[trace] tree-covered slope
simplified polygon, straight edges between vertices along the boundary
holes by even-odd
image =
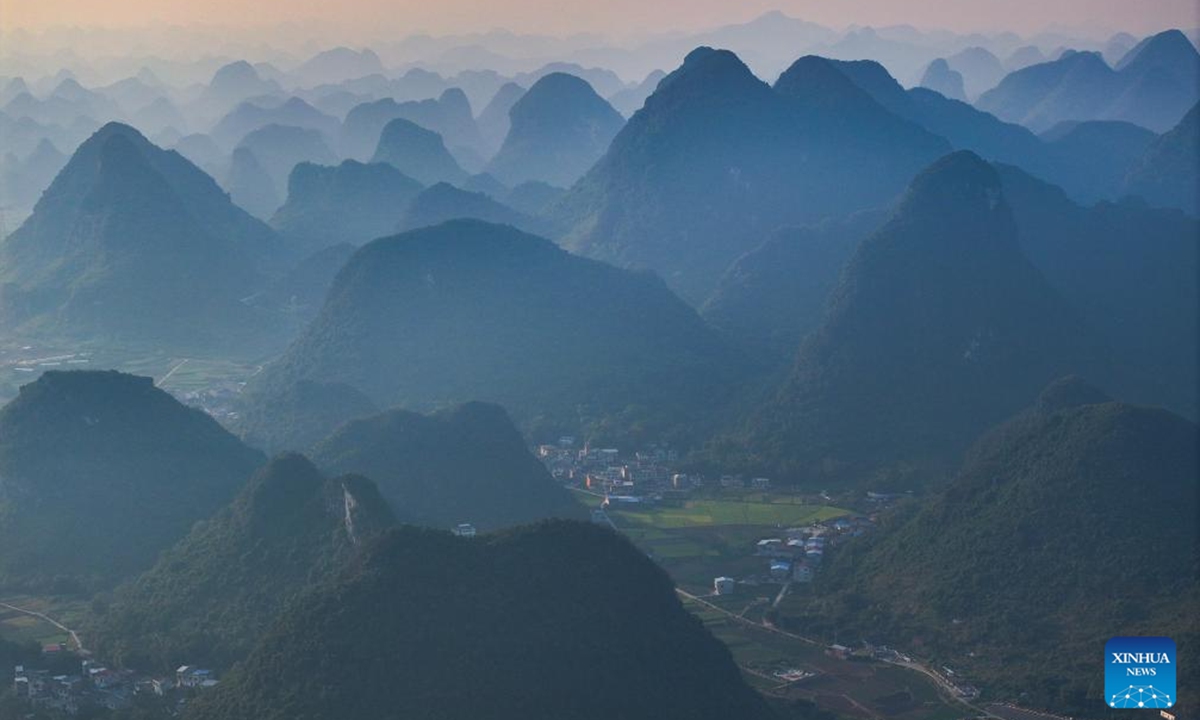
[[[113,372],[46,372],[39,380],[22,388],[19,396],[0,410],[0,585],[70,588],[103,586],[149,568],[160,551],[186,534],[191,525],[225,504],[263,459],[201,411],[185,407],[147,379]]]
[[[921,168],[951,149],[943,139],[892,113],[855,86],[824,58],[802,57],[771,86],[759,80],[732,52],[704,47],[689,53],[682,66],[667,76],[611,142],[607,154],[546,213],[564,228],[563,244],[586,255],[624,266],[652,268],[689,302],[700,305],[732,262],[761,243],[766,235],[780,226],[810,223],[891,202]]]
[[[549,241],[504,226],[461,220],[374,241],[360,249],[338,275],[320,314],[284,356],[266,369],[250,392],[273,393],[301,379],[347,383],[380,405],[422,410],[475,400],[501,403],[521,424],[540,423],[573,428],[623,413],[628,426],[647,421],[677,427],[689,408],[710,407],[728,395],[742,367],[722,340],[654,276],[622,270],[567,253]]]
[[[346,423],[312,449],[312,458],[330,474],[355,473],[372,477],[402,521],[446,529],[465,522],[487,530],[553,517],[580,518],[584,514],[582,505],[551,477],[543,465],[529,451],[526,443],[502,408],[484,403],[470,403],[426,416],[398,409]]]
[[[99,341],[146,342],[191,350],[253,343],[271,335],[269,321],[241,301],[261,286],[264,271],[280,262],[281,248],[272,230],[233,205],[213,180],[177,153],[157,148],[131,127],[110,122],[81,145],[39,201],[31,217],[0,244],[0,323],[6,330],[36,333],[42,338],[61,337]]]
[[[286,455],[276,458],[256,474],[229,505],[209,519],[195,525],[189,534],[164,553],[152,569],[117,589],[110,600],[96,604],[84,631],[91,649],[109,662],[150,671],[167,672],[184,663],[224,669],[246,656],[262,632],[298,593],[339,573],[358,548],[394,522],[393,515],[371,481],[359,476],[325,477],[302,455]]]
[[[539,79],[510,109],[511,125],[503,144],[488,166],[489,172],[511,187],[534,179],[558,186],[569,186],[592,167],[608,148],[610,142],[624,124],[624,118],[593,90],[585,80],[563,73],[550,73]]]
[[[1161,405],[1190,418],[1196,418],[1200,344],[1196,330],[1200,323],[1200,221],[1177,210],[1152,208],[1135,199],[1083,207],[1072,202],[1061,190],[1012,167],[998,166],[1006,198],[1013,210],[1022,249],[1035,266],[1105,339],[1114,352],[1126,365],[1126,373],[1119,383],[1106,385],[1129,401]]]
[[[1125,189],[1128,193],[1141,196],[1154,205],[1179,208],[1194,216],[1200,215],[1200,171],[1195,160],[1200,148],[1200,103],[1187,113],[1177,126],[1158,138],[1131,169],[1125,183]]]
[[[983,437],[970,452],[956,479],[944,490],[873,537],[840,549],[821,584],[821,599],[807,622],[827,630],[833,627],[908,648],[916,647],[974,678],[996,697],[1017,697],[1067,714],[1092,712],[1104,702],[1099,656],[1111,636],[1164,635],[1175,638],[1183,659],[1200,647],[1200,626],[1192,609],[1200,598],[1197,487],[1199,447],[1196,425],[1164,410],[1115,402],[1072,378],[1053,384],[1033,407]],[[1197,668],[1180,663],[1180,691],[1195,696]]]
[[[532,718],[760,718],[769,716],[760,697],[745,685],[728,652],[681,605],[666,574],[627,541],[605,529],[581,523],[551,522],[475,539],[457,538],[448,533],[406,528],[390,531],[333,585],[307,596],[273,626],[246,662],[188,708],[188,720],[340,720],[344,718],[396,719],[415,715],[453,720],[484,717],[500,720]]]
[[[802,344],[790,376],[773,399],[754,413],[740,440],[748,451],[746,464],[788,479],[821,487],[827,482],[888,482],[904,488],[927,481],[956,465],[959,453],[982,431],[1029,403],[1049,380],[1075,370],[1108,371],[1105,351],[1081,319],[1022,254],[1017,229],[996,171],[972,153],[958,152],[941,159],[915,179],[904,201],[884,226],[861,243],[842,274],[820,327]]]
[[[389,165],[380,163],[367,164],[347,160],[334,167],[322,166],[306,163],[296,165],[289,176],[287,200],[271,219],[272,226],[291,242],[313,251],[341,243],[347,243],[357,246],[392,233],[404,207],[422,190],[422,185]]]

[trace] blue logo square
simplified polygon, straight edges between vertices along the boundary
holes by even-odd
[[[1114,637],[1107,642],[1105,648],[1105,700],[1109,707],[1124,709],[1163,709],[1173,707],[1176,701],[1176,645],[1172,639],[1164,637]]]

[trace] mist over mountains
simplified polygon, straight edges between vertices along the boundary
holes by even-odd
[[[947,717],[1109,717],[1095,662],[1107,637],[1170,635],[1184,657],[1178,704],[1193,702],[1196,603],[1200,257],[1197,151],[1200,63],[1192,27],[1141,33],[954,31],[902,26],[833,28],[773,11],[740,24],[617,39],[592,33],[561,38],[502,31],[445,36],[390,34],[366,45],[337,41],[334,27],[307,43],[305,24],[229,35],[191,55],[203,28],[169,28],[160,39],[116,29],[4,33],[0,72],[0,668],[0,717],[123,720],[382,717],[773,718],[780,720],[943,720]]]

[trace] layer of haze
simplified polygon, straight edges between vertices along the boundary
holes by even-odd
[[[381,32],[461,33],[503,28],[525,33],[562,34],[580,32],[627,36],[675,30],[695,30],[727,23],[744,22],[765,11],[777,9],[806,20],[832,26],[905,24],[927,28],[943,28],[962,32],[1008,30],[1026,33],[1058,27],[1099,32],[1114,30],[1147,33],[1170,27],[1194,27],[1200,23],[1196,0],[664,0],[648,2],[644,0],[448,0],[343,0],[337,3],[315,0],[126,0],[3,0],[0,4],[0,30],[37,30],[58,25],[128,27],[162,23],[181,24],[200,23],[243,27],[291,22],[318,22],[341,33],[375,37]]]

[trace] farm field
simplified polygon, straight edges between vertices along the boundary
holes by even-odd
[[[55,344],[33,345],[14,341],[0,345],[0,403],[16,396],[19,386],[35,381],[44,371],[110,369],[153,378],[164,389],[181,397],[190,392],[197,392],[246,381],[260,370],[261,366],[255,363],[222,359],[173,356],[151,348],[108,348]]]
[[[36,642],[42,645],[54,643],[66,643],[70,640],[66,632],[41,619],[0,606],[0,638],[12,642],[21,643]],[[27,610],[43,613],[74,629],[86,608],[81,601],[58,597],[8,596],[0,598],[1,602]]]
[[[964,708],[942,698],[934,685],[918,673],[874,661],[842,660],[826,655],[825,649],[753,624],[740,622],[702,603],[684,598],[684,605],[705,623],[707,628],[728,647],[750,683],[766,694],[795,699],[805,699],[847,718],[915,720],[952,720],[963,716]],[[704,599],[727,611],[744,616],[753,623],[766,604],[748,592],[738,596]]]
[[[727,575],[739,578],[761,573],[765,570],[764,559],[753,554],[756,541],[791,527],[802,526],[851,514],[848,510],[830,506],[805,503],[796,498],[757,493],[738,496],[693,499],[654,505],[612,503],[607,513],[614,526],[645,551],[671,574],[679,585],[692,592],[703,594],[711,590],[713,577]],[[599,505],[599,497],[580,493],[580,499],[593,507]]]

